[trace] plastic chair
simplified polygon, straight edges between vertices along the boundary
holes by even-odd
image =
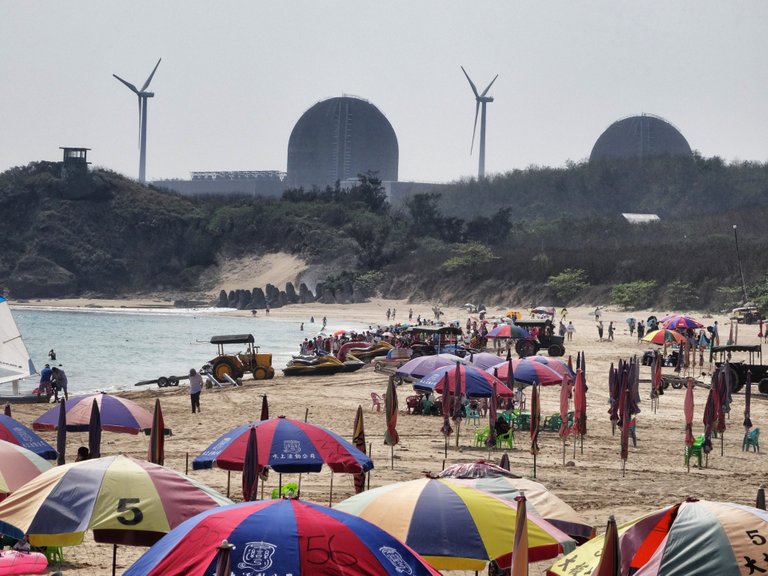
[[[509,431],[504,433],[497,436],[496,443],[496,447],[501,447],[505,446],[510,449],[514,449],[514,432],[511,428]]]
[[[760,428],[755,428],[748,433],[744,437],[742,449],[748,451],[752,447],[755,452],[759,452],[759,436]]]
[[[407,412],[410,414],[420,414],[422,406],[422,401],[420,396],[417,395],[407,396],[406,400]]]
[[[476,430],[475,435],[475,446],[485,446],[485,443],[490,433],[490,427],[486,427],[481,429]]]
[[[62,547],[56,547],[48,546],[43,548],[42,547],[42,551],[48,561],[49,565],[54,564],[60,565],[63,561],[63,552]]]
[[[697,458],[699,468],[703,467],[702,459],[704,439],[703,434],[695,439],[693,446],[686,446],[684,450],[684,462],[687,467],[689,465],[689,461],[692,456]]]
[[[379,394],[375,392],[371,392],[372,405],[371,410],[373,411],[374,407],[376,412],[380,412],[382,408],[383,404],[383,398]]]
[[[560,428],[562,423],[562,417],[558,414],[553,414],[553,415],[545,417],[542,427],[542,431],[554,432],[558,432]]]
[[[480,421],[480,413],[476,408],[472,408],[468,406],[466,410],[466,417],[467,421],[474,420],[475,425],[479,425]]]

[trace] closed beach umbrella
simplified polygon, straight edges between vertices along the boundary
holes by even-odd
[[[51,410],[57,410],[56,445],[58,457],[57,458],[57,464],[61,465],[65,464],[66,440],[66,412],[65,401],[63,398],[60,402],[58,407]]]
[[[260,419],[261,421],[268,420],[269,418],[268,399],[265,393],[262,397],[262,402]]]
[[[517,505],[517,514],[512,557],[511,576],[528,576],[528,541],[526,501],[525,495],[521,494],[515,498]]]
[[[0,440],[4,440],[13,444],[19,445],[33,452],[39,456],[47,460],[56,460],[57,456],[57,451],[32,430],[10,417],[2,415],[0,415]]]
[[[621,576],[621,554],[619,546],[619,538],[617,525],[614,516],[611,515],[608,521],[601,554],[598,566],[593,576]]]
[[[364,427],[364,420],[363,409],[361,405],[359,405],[355,417],[353,429],[353,438],[352,442],[354,446],[364,454],[366,454],[366,443]],[[355,491],[356,494],[362,492],[365,488],[365,472],[355,473],[353,478]]]
[[[325,463],[333,472],[350,473],[359,473],[373,468],[373,462],[344,438],[325,428],[311,424],[281,417],[245,424],[227,432],[216,440],[192,461],[194,470],[211,468],[215,466],[221,469],[242,472],[250,427],[256,428],[258,445],[259,465],[269,467],[280,473],[292,473],[319,472]]]
[[[250,426],[244,460],[242,476],[243,501],[252,501],[256,499],[258,484],[259,467],[258,462],[258,446],[256,438],[256,429]]]
[[[384,439],[385,445],[394,446],[399,442],[399,436],[396,428],[398,415],[398,403],[397,392],[394,380],[390,378],[387,389],[385,401],[386,429]]]
[[[441,473],[438,477],[454,484],[472,487],[494,495],[505,500],[512,502],[523,492],[526,496],[528,511],[544,519],[578,542],[584,542],[592,538],[595,534],[595,529],[586,519],[560,498],[550,491],[542,484],[529,479],[517,477],[513,475],[501,475],[481,477],[458,477],[454,475],[446,476]]]
[[[87,530],[92,530],[96,542],[145,546],[150,545],[183,521],[204,510],[232,502],[199,482],[172,470],[140,460],[119,455],[72,463],[52,468],[25,484],[0,504],[0,532],[21,539],[28,533],[32,546],[68,546],[80,544]]]
[[[71,398],[65,403],[66,417],[66,430],[82,432],[89,430],[92,403],[95,398],[99,406],[102,430],[106,431],[136,434],[142,431],[150,431],[152,424],[152,416],[148,410],[130,400],[115,396],[101,393]],[[55,430],[58,424],[58,408],[52,408],[34,421],[32,427],[36,430]]]
[[[7,494],[13,492],[43,472],[51,468],[51,464],[33,452],[15,444],[0,439],[0,501]]]
[[[759,574],[753,568],[763,565],[763,534],[768,533],[768,513],[763,510],[729,502],[716,502],[690,498],[631,521],[618,528],[621,574],[635,574],[639,576],[698,576]],[[602,535],[589,541],[556,562],[547,571],[548,576],[573,576],[574,566],[579,565],[578,576],[597,576],[606,536]]]
[[[4,408],[4,415],[8,417],[11,417],[11,408],[10,403],[6,403],[5,407]]]
[[[248,574],[321,575],[440,576],[437,572],[407,546],[379,528],[364,520],[339,511],[296,499],[281,499],[242,503],[207,511],[184,523],[153,546],[125,572],[125,576],[208,576],[215,573],[218,549],[223,539],[234,546],[230,553],[232,573],[241,576]]]
[[[99,458],[101,454],[100,452],[101,438],[101,423],[99,407],[95,397],[92,403],[91,415],[89,423],[88,436],[88,445],[90,458]]]
[[[686,446],[691,447],[695,441],[692,430],[694,414],[694,390],[693,392],[694,383],[693,378],[688,377],[687,382],[686,393],[685,395],[683,408],[685,423],[685,442]]]
[[[148,452],[148,456],[147,460],[155,464],[164,465],[164,452],[165,430],[164,419],[159,398],[156,398],[155,406],[153,414],[153,421],[150,433]]]
[[[584,436],[587,432],[586,395],[586,390],[582,371],[578,368],[574,389],[574,424],[573,431],[575,435]]]
[[[534,457],[534,479],[536,476],[536,457],[539,452],[538,438],[541,413],[540,396],[540,390],[538,385],[535,381],[532,386],[531,395],[531,412],[530,435],[531,444],[530,448],[530,452]]]
[[[445,437],[446,442],[445,446],[446,456],[447,454],[447,439],[453,431],[450,422],[451,405],[450,400],[450,394],[446,391],[450,388],[447,382],[448,377],[446,372],[443,377],[443,390],[445,390],[442,395],[442,407],[443,425],[440,430]]]
[[[560,409],[561,425],[558,433],[565,443],[570,433],[570,429],[568,425],[568,414],[570,405],[571,387],[571,382],[564,380],[561,386],[560,397]]]
[[[515,534],[517,511],[516,504],[468,486],[463,486],[447,480],[425,478],[392,484],[366,491],[341,502],[334,508],[356,515],[384,529],[421,555],[430,565],[439,570],[483,570],[489,561],[506,555],[508,565]],[[575,543],[568,536],[538,516],[528,515],[529,561],[533,562],[557,556],[560,552],[573,550]]]

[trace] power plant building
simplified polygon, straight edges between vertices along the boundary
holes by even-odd
[[[612,158],[629,157],[643,157],[659,155],[681,155],[692,156],[692,151],[687,141],[680,131],[667,121],[657,116],[643,114],[639,116],[632,116],[617,121],[610,125],[598,138],[591,152],[590,161]]]
[[[323,187],[373,171],[381,181],[398,181],[399,148],[395,132],[390,123],[381,111],[368,101],[355,97],[343,96],[328,99],[317,103],[304,113],[293,128],[289,141],[287,161],[287,186],[292,187]]]

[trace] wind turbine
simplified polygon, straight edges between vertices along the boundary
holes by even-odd
[[[481,125],[480,140],[479,161],[478,178],[484,178],[485,174],[485,143],[486,121],[486,104],[494,101],[494,98],[486,95],[493,84],[498,77],[498,73],[481,94],[478,94],[477,88],[470,78],[463,66],[461,68],[471,87],[476,99],[476,110],[471,150],[472,154],[477,125],[478,113],[482,106]]]
[[[148,98],[154,97],[154,93],[146,91],[160,63],[161,59],[159,59],[156,65],[144,84],[139,90],[132,84],[121,78],[115,74],[112,75],[137,95],[138,99],[139,114],[140,134],[140,143],[139,180],[142,184],[146,182],[146,143],[147,121],[147,102]]]

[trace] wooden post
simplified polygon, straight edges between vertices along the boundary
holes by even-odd
[[[189,454],[187,451],[185,454],[185,475],[188,475],[189,471]]]
[[[231,497],[230,496],[230,485],[231,475],[231,471],[228,470],[227,473],[227,498]]]

